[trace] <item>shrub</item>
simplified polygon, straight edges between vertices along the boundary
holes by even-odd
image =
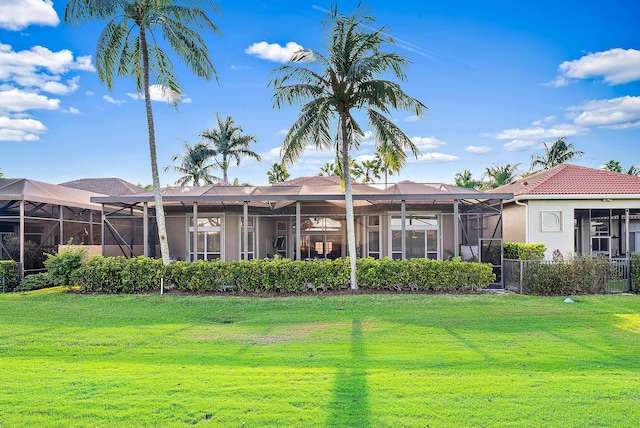
[[[347,285],[349,280],[349,259],[298,261],[286,259],[223,262],[216,260],[212,261],[178,262],[163,268],[161,261],[142,257],[127,259],[123,257],[109,257],[95,256],[77,270],[74,277],[83,292],[130,293],[157,290],[163,277],[166,284],[171,284],[178,290],[193,292],[209,292],[220,291],[223,285],[230,285],[234,291],[256,293],[301,292],[307,291],[309,282],[315,289],[336,290]],[[398,288],[415,288],[427,290],[472,290],[487,286],[496,279],[490,264],[462,262],[459,258],[448,261],[417,259],[399,261],[386,258],[382,260],[358,259],[358,278],[363,289]]]
[[[545,257],[546,246],[541,243],[530,243],[532,244],[517,242],[503,242],[504,258],[516,260],[543,260]]]
[[[43,273],[39,273],[25,276],[20,283],[15,289],[16,292],[21,292],[30,291],[53,287],[54,285],[48,273],[44,271]]]
[[[631,290],[636,292],[640,292],[640,253],[631,253]]]
[[[611,279],[611,265],[609,259],[600,257],[578,256],[563,262],[531,262],[524,265],[523,282],[523,292],[527,294],[546,295],[568,295],[601,293],[605,291],[608,283]]]
[[[62,251],[55,255],[47,254],[47,259],[45,262],[45,266],[48,270],[49,275],[54,285],[59,285],[66,286],[70,288],[74,285],[75,280],[74,276],[76,272],[83,264],[87,262],[87,250],[83,248],[76,249],[70,249]]]
[[[4,278],[4,289],[6,292],[13,291],[18,284],[18,266],[16,262],[12,260],[0,260],[0,287],[2,287],[2,282]]]

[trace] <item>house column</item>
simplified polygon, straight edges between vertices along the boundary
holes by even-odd
[[[243,241],[244,255],[243,259],[248,262],[249,256],[248,246],[249,242],[248,233],[248,202],[244,200],[243,205]]]
[[[19,273],[20,278],[24,278],[24,273],[25,269],[24,265],[25,257],[24,259],[25,245],[25,241],[24,237],[25,233],[25,201],[21,199],[20,203],[19,212],[20,216],[19,221],[20,232],[19,239],[19,245],[20,249],[19,260],[20,264]]]
[[[62,246],[64,242],[64,224],[63,226],[64,220],[63,211],[63,207],[62,205],[58,205],[59,209],[59,244],[58,253],[61,245]]]
[[[143,253],[145,257],[149,257],[149,232],[148,209],[148,202],[144,202],[143,205]]]
[[[301,219],[300,206],[300,202],[296,200],[296,211],[295,215],[296,221],[296,232],[295,255],[296,260],[300,260],[301,258],[301,252],[300,248],[301,242],[301,236],[300,225]]]
[[[101,248],[102,256],[105,257],[105,218],[104,203],[102,203],[101,206]]]
[[[405,225],[406,219],[406,201],[402,199],[401,204],[401,247],[402,245],[401,252],[401,259],[404,260],[406,259],[406,223]]]
[[[454,250],[454,257],[459,257],[459,228],[460,224],[459,213],[459,201],[456,199],[453,206],[454,214],[454,226],[453,230]]]
[[[630,238],[630,234],[629,229],[630,221],[629,216],[630,218],[630,211],[629,209],[625,209],[625,258],[629,258],[630,256],[630,250],[629,252],[630,244],[629,240]]]
[[[197,248],[198,242],[198,205],[195,200],[193,203],[193,230],[192,243],[193,255],[190,261],[196,261],[198,258],[197,253],[198,255],[198,246]]]

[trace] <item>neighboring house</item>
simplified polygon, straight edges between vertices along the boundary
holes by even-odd
[[[72,239],[74,243],[89,245],[100,245],[102,233],[101,211],[102,206],[91,202],[90,198],[100,194],[27,179],[13,179],[5,178],[0,180],[0,259],[13,259],[20,263],[21,276],[26,271],[36,271],[42,268],[43,252],[55,253],[59,245]]]
[[[502,194],[511,192],[515,197],[504,202],[503,220],[504,224],[504,240],[531,243],[543,243],[547,248],[546,257],[551,258],[555,249],[565,254],[600,254],[610,257],[628,257],[631,252],[640,251],[640,177],[568,164],[563,164],[548,170],[542,171],[491,191]]]
[[[279,256],[294,259],[339,258],[347,255],[344,193],[338,177],[313,176],[298,178],[271,186],[244,186],[214,185],[195,187],[168,187],[162,190],[171,258],[176,260],[217,259],[228,261]],[[438,259],[461,255],[492,263],[500,275],[502,239],[501,203],[513,195],[497,193],[490,194],[445,184],[422,184],[411,182],[403,182],[386,187],[353,183],[357,249],[359,257],[390,257],[397,259],[420,257]],[[154,256],[159,254],[155,235],[153,191],[135,194],[92,198],[94,202],[117,208],[105,209],[105,236],[112,234],[125,255],[137,254],[142,243],[142,254]],[[114,221],[122,221],[128,215],[136,232],[129,240],[120,238],[124,232]]]

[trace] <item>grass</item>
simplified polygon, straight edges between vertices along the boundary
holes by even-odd
[[[525,426],[571,427],[598,426],[636,427],[640,416],[640,295],[578,296],[572,305],[559,297],[544,298],[515,295],[356,295],[280,298],[196,297],[169,295],[73,295],[58,288],[29,293],[0,295],[0,426],[64,427],[201,426],[287,427],[342,426],[354,427]]]

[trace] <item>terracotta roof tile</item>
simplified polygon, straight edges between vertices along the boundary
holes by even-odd
[[[551,169],[539,172],[527,177],[519,179],[510,184],[492,190],[489,192],[512,193],[516,196],[531,195],[625,195],[629,194],[640,195],[640,177],[598,169],[568,164],[563,164]]]

